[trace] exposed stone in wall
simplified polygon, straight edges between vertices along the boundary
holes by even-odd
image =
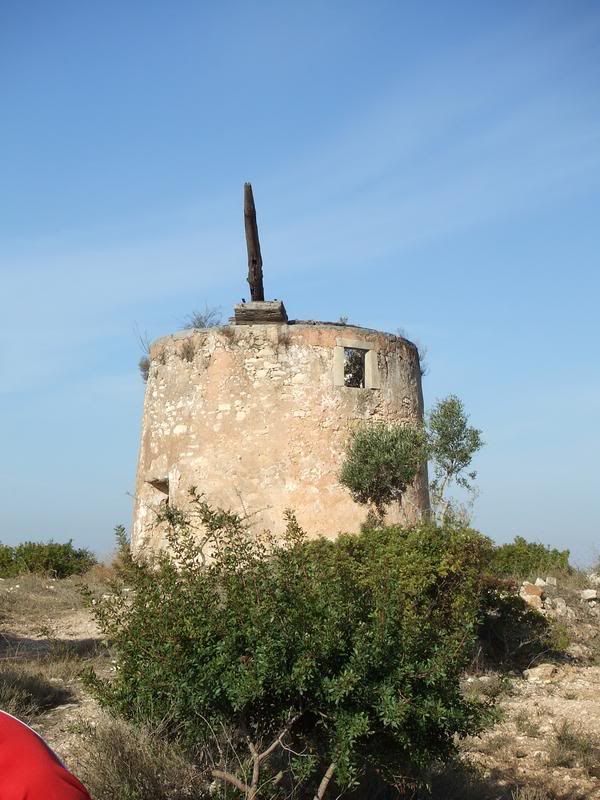
[[[357,531],[366,516],[365,508],[353,502],[347,490],[337,482],[345,446],[352,427],[366,420],[417,421],[423,416],[420,369],[416,347],[402,338],[350,326],[298,324],[229,326],[178,333],[155,342],[151,349],[151,365],[147,384],[137,480],[132,542],[135,550],[162,547],[161,534],[153,525],[156,507],[168,497],[173,505],[185,505],[190,486],[196,486],[212,504],[249,515],[255,525],[275,531],[282,529],[284,510],[293,508],[301,525],[311,534],[333,537],[340,531]],[[339,384],[339,351],[349,339],[370,352],[370,388],[350,388]],[[414,521],[428,505],[426,473],[421,474],[407,494],[402,506],[389,509],[389,520]]]

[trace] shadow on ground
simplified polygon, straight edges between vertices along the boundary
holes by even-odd
[[[69,639],[45,638],[36,638],[0,633],[0,661],[21,660],[31,660],[37,658],[51,657],[55,658],[68,657],[87,658],[98,654],[104,647],[103,639],[97,638]]]

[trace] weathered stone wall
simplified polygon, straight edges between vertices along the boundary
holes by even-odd
[[[311,534],[333,537],[339,532],[358,530],[367,513],[337,481],[343,455],[351,428],[364,420],[417,421],[423,414],[420,368],[416,347],[402,338],[352,326],[298,323],[290,324],[230,326],[177,333],[153,343],[146,393],[137,479],[132,543],[136,552],[163,546],[161,531],[154,524],[156,507],[168,497],[172,505],[186,505],[189,486],[196,486],[212,504],[250,515],[254,524],[275,531],[282,529],[284,509],[295,509],[300,525]],[[429,504],[425,470],[408,492],[402,506],[389,509],[389,520],[414,521]],[[343,385],[343,346],[368,350],[366,384],[373,388],[350,388]]]

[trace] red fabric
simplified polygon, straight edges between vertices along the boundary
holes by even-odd
[[[0,711],[0,800],[92,800],[84,787],[62,764],[58,758],[39,736],[30,728],[5,712]]]

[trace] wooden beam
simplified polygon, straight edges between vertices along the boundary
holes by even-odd
[[[248,256],[248,282],[250,287],[251,301],[264,301],[264,295],[262,261],[256,216],[256,212],[251,183],[244,183],[244,216],[246,243]]]
[[[288,319],[284,304],[280,301],[253,301],[243,304],[239,304],[234,307],[235,321],[235,325],[252,324],[279,323],[287,323]]]

